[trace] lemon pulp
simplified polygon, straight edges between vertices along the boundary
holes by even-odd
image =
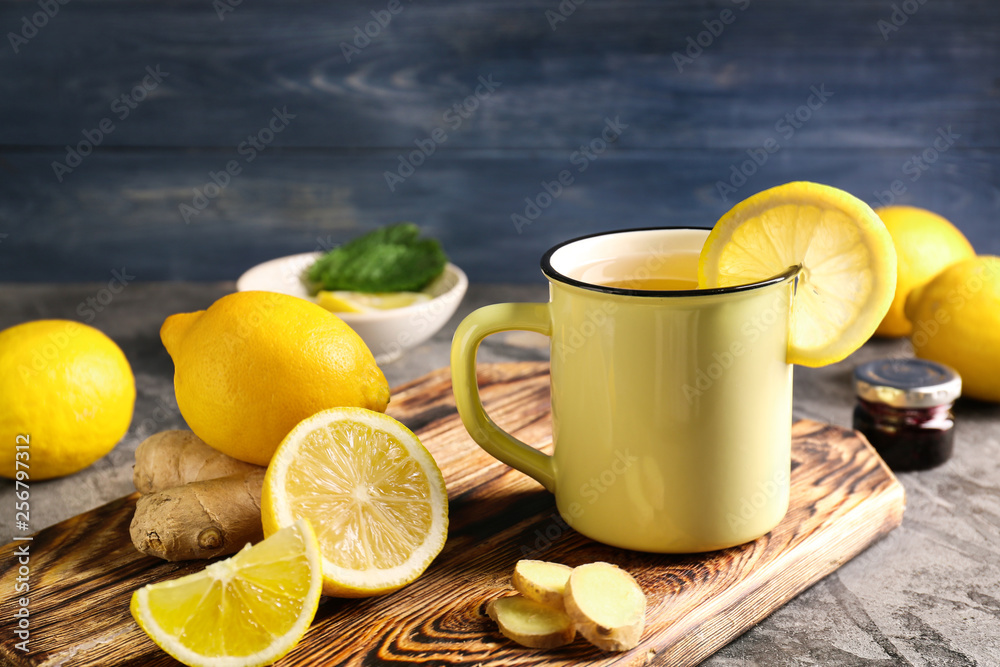
[[[312,621],[317,608],[322,584],[321,561],[316,537],[306,521],[299,521],[253,547],[249,545],[229,559],[211,564],[202,571],[173,580],[145,586],[134,593],[131,602],[131,614],[149,637],[169,654],[188,665],[239,667],[270,664],[289,651],[302,637]]]
[[[324,591],[330,595],[361,596],[394,591],[419,576],[443,547],[447,532],[447,497],[441,472],[414,434],[397,421],[381,413],[355,408],[339,408],[324,411],[302,422],[286,437],[269,467],[262,496],[262,516],[266,534],[299,518],[308,518],[316,530],[324,561]]]
[[[329,559],[340,566],[351,569],[392,568],[404,562],[406,556],[420,545],[432,523],[429,484],[421,469],[396,439],[385,433],[354,422],[342,422],[308,433],[301,456],[311,458],[310,465],[299,465],[289,471],[286,486],[294,515],[326,515],[331,518],[319,525],[318,535]],[[341,443],[360,455],[353,458],[328,446],[330,442]]]

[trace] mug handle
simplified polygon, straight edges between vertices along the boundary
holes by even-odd
[[[550,492],[555,492],[555,473],[552,457],[528,445],[498,427],[485,412],[478,389],[476,370],[476,355],[479,344],[487,335],[510,330],[525,330],[551,336],[551,319],[549,303],[503,303],[482,307],[468,315],[459,325],[453,339],[451,351],[451,367],[453,390],[459,415],[473,440],[490,455],[536,480]]]

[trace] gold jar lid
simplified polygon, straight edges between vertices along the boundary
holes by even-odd
[[[867,401],[879,403],[899,408],[926,408],[953,403],[961,395],[961,379],[957,372],[945,365],[923,359],[911,358],[888,358],[866,363],[857,367],[854,372],[855,389],[858,397]]]

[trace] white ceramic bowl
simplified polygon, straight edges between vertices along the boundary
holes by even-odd
[[[440,330],[456,310],[468,287],[468,280],[462,269],[448,262],[444,272],[422,291],[432,296],[431,300],[405,307],[367,313],[336,313],[360,335],[374,355],[377,363],[387,363],[400,357],[404,351],[424,342]],[[273,259],[253,267],[240,276],[236,283],[237,291],[262,290],[286,294],[314,301],[299,276],[323,253],[310,252]]]

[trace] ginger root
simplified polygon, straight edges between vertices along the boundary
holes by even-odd
[[[264,470],[259,466],[237,460],[213,449],[191,431],[170,430],[154,434],[139,444],[135,452],[136,463],[133,469],[133,480],[136,490],[143,494],[149,494],[193,482],[245,474],[254,470]]]
[[[597,647],[606,651],[624,651],[635,647],[639,642],[644,625],[646,598],[636,580],[627,572],[610,563],[596,562],[574,568],[566,585],[564,600],[567,614],[573,619],[580,634]]]
[[[258,469],[238,475],[215,479],[192,482],[142,496],[138,501],[130,529],[131,541],[140,552],[170,561],[207,558],[235,553],[249,542],[254,543],[263,539],[260,504],[265,468]]]
[[[537,648],[552,648],[572,642],[577,631],[592,644],[604,651],[627,651],[638,645],[644,627],[646,598],[640,586],[630,574],[614,565],[603,562],[590,563],[573,568],[545,561],[521,560],[516,565],[512,579],[515,588],[522,594],[490,601],[486,612],[498,625],[503,635],[522,645]]]
[[[517,591],[527,598],[561,611],[565,609],[563,598],[566,584],[572,572],[572,568],[562,564],[536,560],[525,560],[516,563],[512,579],[512,584]]]
[[[503,635],[524,646],[535,648],[553,648],[565,645],[573,641],[577,632],[572,621],[564,612],[520,595],[516,595],[493,600],[487,606],[487,613],[497,624]]]

